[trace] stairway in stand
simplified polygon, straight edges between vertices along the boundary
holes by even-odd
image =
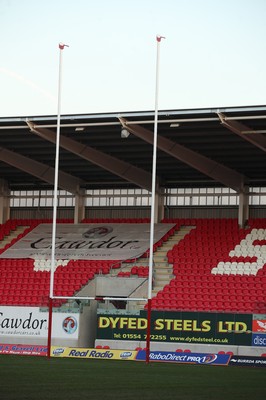
[[[168,239],[154,254],[153,261],[154,259],[153,270],[153,277],[154,275],[153,284],[152,297],[156,296],[159,291],[174,278],[172,265],[168,263],[167,252],[172,249],[174,245],[178,244],[180,240],[181,240],[195,227],[191,226],[182,226],[179,230],[175,232],[175,234]]]
[[[172,264],[169,264],[167,255],[168,251],[172,249],[174,245],[178,244],[195,226],[182,226],[179,230],[174,233],[174,235],[170,236],[166,242],[164,242],[162,246],[157,248],[153,255],[153,282],[152,297],[155,297],[159,291],[163,289],[174,277],[173,272],[173,268]],[[133,265],[139,267],[142,266],[149,266],[149,258],[139,258]],[[146,301],[138,301],[137,304],[139,308],[144,308],[146,304]],[[131,263],[129,267],[127,263],[124,268],[128,268],[133,267]]]

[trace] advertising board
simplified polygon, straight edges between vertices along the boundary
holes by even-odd
[[[7,336],[14,338],[28,337],[45,338],[46,340],[48,333],[48,311],[43,312],[37,307],[18,307],[0,306],[0,337]],[[53,313],[52,332],[52,336],[56,338],[60,338],[64,339],[68,338],[77,339],[79,331],[79,314],[69,314],[61,312]]]
[[[243,356],[232,356],[229,363],[230,366],[252,367],[266,367],[266,358],[261,357]]]
[[[51,351],[51,355],[54,357],[82,358],[90,359],[121,360],[135,360],[138,351],[128,350],[120,350],[106,349],[84,348],[60,347],[52,346]]]
[[[56,259],[71,260],[71,259],[102,260],[120,260],[138,257],[145,252],[149,248],[150,224],[132,224],[113,224],[110,223],[106,224],[57,224],[57,233],[55,243],[55,255]],[[52,224],[40,224],[2,253],[0,254],[0,258],[28,258],[39,259],[50,259],[52,236]],[[154,231],[154,243],[160,240],[170,229],[174,227],[174,224],[155,224]]]
[[[252,334],[252,315],[248,314],[201,313],[199,312],[172,312],[152,311],[151,322],[151,341],[162,342],[181,343],[194,344],[192,343],[203,344],[240,345],[251,346]],[[147,325],[147,318],[146,311],[141,311],[139,315],[115,315],[98,314],[97,327],[97,339],[140,341],[146,341]]]
[[[227,354],[217,354],[209,353],[211,354],[203,353],[181,353],[171,352],[161,351],[163,352],[157,351],[151,351],[149,357],[150,361],[159,362],[165,362],[187,364],[224,365],[228,365],[231,356]],[[142,350],[143,351],[139,351],[135,359],[141,361],[146,361],[146,352]]]
[[[1,344],[0,342],[0,354],[21,355],[42,356],[47,356],[48,349],[47,346],[34,345],[16,344]]]

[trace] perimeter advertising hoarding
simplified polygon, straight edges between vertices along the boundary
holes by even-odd
[[[162,342],[181,343],[194,344],[192,343],[204,344],[236,345],[251,346],[252,338],[252,314],[233,314],[211,313],[181,312],[171,312],[153,311],[151,318],[151,341]],[[141,311],[139,315],[122,315],[98,314],[97,323],[97,339],[117,340],[146,341],[147,323],[147,315],[146,311]]]
[[[78,348],[51,346],[51,355],[54,357],[82,358],[90,359],[123,360],[136,360],[137,351],[125,350],[102,349],[88,348]]]
[[[228,365],[231,356],[227,354],[201,353],[188,353],[190,354],[184,353],[180,354],[175,352],[157,351],[151,351],[149,355],[149,360],[155,362],[165,362],[186,364],[217,365]],[[142,350],[137,352],[136,360],[141,361],[146,361],[146,351]]]
[[[261,347],[266,347],[266,315],[254,315],[253,318],[252,333],[253,331],[252,340],[252,346]]]
[[[52,346],[51,350],[51,355],[54,357],[81,358],[90,359],[121,360],[127,360],[146,361],[146,350],[137,351],[125,350],[101,349],[61,347]],[[175,352],[157,351],[151,351],[149,356],[150,362],[170,362],[186,364],[228,365],[231,355],[222,354],[194,353],[184,354],[179,354]]]
[[[18,307],[0,306],[0,341],[2,336],[15,338],[19,341],[21,337],[26,338],[42,338],[47,339],[48,331],[48,311],[43,312],[37,307]],[[52,330],[52,336],[57,338],[68,339],[77,339],[79,334],[79,313],[72,314],[60,312],[53,313]]]
[[[266,347],[266,334],[253,334],[252,337],[252,346],[261,347]]]
[[[47,346],[35,345],[15,344],[1,344],[0,342],[0,354],[19,355],[43,356],[47,356],[48,349]]]
[[[253,367],[262,367],[266,368],[266,358],[261,357],[245,356],[232,356],[229,363],[230,366]]]

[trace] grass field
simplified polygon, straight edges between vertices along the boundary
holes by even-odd
[[[55,358],[0,355],[0,399],[7,400],[18,400],[22,399],[33,400],[45,400],[49,399],[58,400],[108,400],[112,399],[135,400],[160,400],[165,399],[196,400],[229,400],[250,399],[254,400],[266,398],[266,372],[265,368],[207,366],[152,363],[148,365],[143,362]]]

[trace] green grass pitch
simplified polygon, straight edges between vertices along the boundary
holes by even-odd
[[[265,368],[186,365],[163,363],[149,363],[129,361],[99,360],[60,358],[54,358],[0,355],[0,399],[7,400],[46,400],[50,399],[57,400],[108,400],[112,399],[121,400],[160,400],[164,399],[169,400],[173,399],[188,400],[226,400],[261,399],[266,398],[266,372]]]

